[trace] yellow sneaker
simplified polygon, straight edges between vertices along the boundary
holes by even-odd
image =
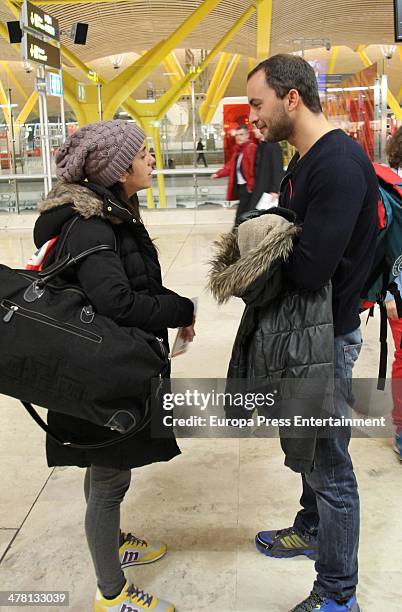
[[[132,566],[151,563],[161,558],[166,554],[167,550],[166,544],[156,541],[151,544],[145,540],[141,539],[130,533],[126,534],[122,533],[122,537],[124,538],[123,544],[120,546],[119,551],[120,560],[122,569]]]
[[[162,612],[174,612],[175,608],[174,605],[155,596],[145,592],[131,584],[130,587],[127,581],[121,593],[117,597],[112,600],[105,599],[98,589],[96,595],[94,605],[94,612],[141,612],[145,611]]]

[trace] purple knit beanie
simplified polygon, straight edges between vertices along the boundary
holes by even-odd
[[[86,178],[92,182],[108,187],[116,183],[119,177],[126,172],[136,155],[144,144],[145,138],[145,133],[137,124],[121,120],[110,120],[87,125],[77,131],[67,138],[56,154],[57,177],[68,183],[78,183]]]

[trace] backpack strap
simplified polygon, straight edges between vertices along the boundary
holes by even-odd
[[[385,304],[381,302],[380,307],[380,353],[379,370],[377,386],[378,390],[385,390],[385,385],[387,369],[387,357],[388,353],[387,338],[388,326],[387,313]]]
[[[376,266],[371,272],[362,290],[361,295],[365,298],[369,290],[374,284],[382,273],[383,279],[383,284],[381,292],[384,299],[388,288],[388,281],[390,269],[390,265],[385,256],[384,258],[380,260]]]
[[[396,303],[398,318],[402,318],[402,297],[398,287],[396,283],[394,282],[393,282],[389,285],[388,290],[392,295],[393,296]]]
[[[378,163],[373,164],[376,175],[379,181],[390,187],[397,193],[400,198],[402,198],[402,183],[401,178],[396,171],[389,167]]]

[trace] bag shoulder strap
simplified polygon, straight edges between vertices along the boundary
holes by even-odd
[[[64,441],[59,438],[56,434],[51,431],[49,427],[30,403],[20,400],[22,404],[32,418],[49,437],[53,441],[62,446],[69,447],[76,449],[87,450],[92,450],[110,447],[120,443],[138,433],[148,426],[151,420],[150,407],[148,401],[145,412],[144,417],[140,423],[127,433],[121,435],[117,438],[110,440],[94,444],[82,444]]]
[[[116,234],[113,228],[112,224],[110,224],[113,230],[114,242],[113,246],[106,244],[97,245],[86,250],[74,256],[68,253],[63,257],[61,257],[62,253],[72,229],[81,216],[77,214],[67,228],[64,234],[54,263],[38,273],[40,279],[42,284],[45,284],[50,280],[59,275],[68,268],[78,263],[90,255],[98,252],[110,250],[119,253],[119,247]]]

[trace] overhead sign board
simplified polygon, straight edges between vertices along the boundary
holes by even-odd
[[[35,37],[28,33],[25,33],[21,45],[21,54],[22,60],[31,62],[55,68],[60,69],[60,49]]]
[[[60,33],[58,20],[43,11],[37,6],[27,1],[23,3],[21,14],[21,25],[23,29],[27,29],[33,32],[47,36],[55,40],[59,40]]]

